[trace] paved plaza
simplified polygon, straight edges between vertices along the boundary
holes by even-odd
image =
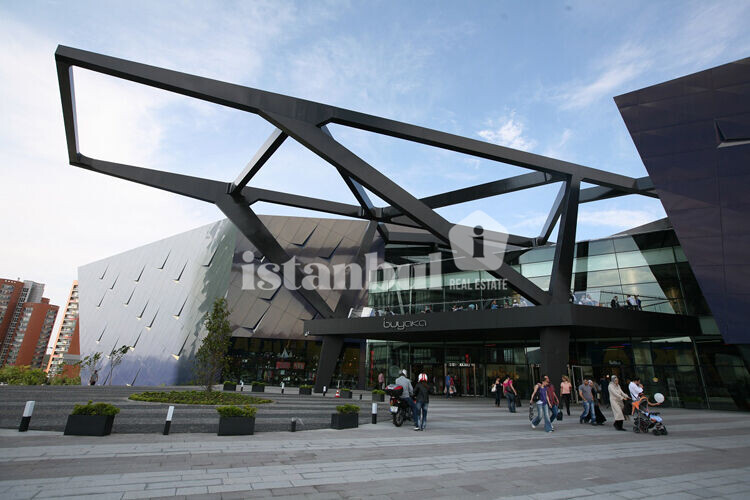
[[[396,429],[387,419],[344,432],[324,429],[301,432],[262,432],[246,437],[219,437],[209,433],[152,434],[116,434],[101,438],[63,436],[58,432],[32,431],[23,435],[10,429],[0,430],[0,499],[48,498],[103,498],[122,499],[155,497],[210,498],[295,498],[328,499],[351,498],[573,498],[750,498],[750,422],[746,413],[664,409],[662,413],[670,433],[666,436],[641,435],[616,431],[609,424],[599,427],[578,424],[577,415],[556,424],[555,432],[547,434],[540,428],[531,430],[525,405],[515,415],[485,399],[448,400],[432,398],[426,432],[416,432],[408,425]]]

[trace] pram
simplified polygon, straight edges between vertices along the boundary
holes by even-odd
[[[632,403],[633,429],[634,433],[647,433],[651,430],[654,435],[668,435],[667,430],[663,423],[663,420],[659,413],[651,411],[650,406],[657,406],[662,403],[653,403],[649,402],[647,397],[643,396],[639,400]]]

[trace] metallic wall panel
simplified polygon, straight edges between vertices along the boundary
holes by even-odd
[[[113,373],[112,384],[127,384],[148,385],[184,383],[192,380],[192,358],[198,342],[204,334],[203,319],[215,299],[225,295],[229,281],[232,255],[235,247],[236,231],[229,221],[224,220],[104,259],[79,268],[81,353],[85,355],[100,351],[106,356],[113,348],[128,345],[133,347]],[[106,358],[98,382],[104,383],[110,373]],[[82,379],[87,382],[88,374],[82,373]],[[208,257],[211,266],[204,265]]]
[[[691,265],[725,341],[731,343],[750,343],[750,331],[747,327],[750,304],[750,267],[747,263],[750,247],[750,205],[747,201],[747,194],[750,190],[750,175],[747,170],[750,160],[750,57],[738,61],[616,97],[617,105]]]

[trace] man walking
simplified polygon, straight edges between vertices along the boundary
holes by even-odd
[[[414,429],[424,431],[426,424],[426,419],[429,402],[429,395],[430,389],[428,383],[428,379],[427,374],[421,373],[418,378],[418,382],[415,388],[415,393],[418,421],[414,423],[418,426]]]
[[[587,415],[590,419],[590,425],[596,425],[596,420],[595,407],[592,390],[593,381],[586,379],[583,382],[578,388],[579,394],[583,403],[584,409],[579,419],[579,423],[583,424]]]
[[[548,394],[549,380],[548,376],[544,376],[543,382],[537,385],[531,399],[532,403],[536,400],[537,413],[531,423],[531,427],[534,428],[539,424],[542,418],[544,418],[545,427],[545,431],[549,433],[554,430],[550,420],[549,409],[550,402]]]
[[[412,412],[412,416],[415,428],[415,430],[419,430],[419,419],[417,411],[417,407],[412,397],[414,394],[414,390],[410,380],[407,376],[407,369],[402,369],[399,376],[394,382],[404,388],[400,398],[408,404]]]

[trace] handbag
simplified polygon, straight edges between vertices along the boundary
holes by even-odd
[[[557,421],[562,421],[563,419],[563,415],[561,411],[558,411],[556,418]]]
[[[493,385],[491,389],[492,394],[497,392],[497,386],[495,385]]]

